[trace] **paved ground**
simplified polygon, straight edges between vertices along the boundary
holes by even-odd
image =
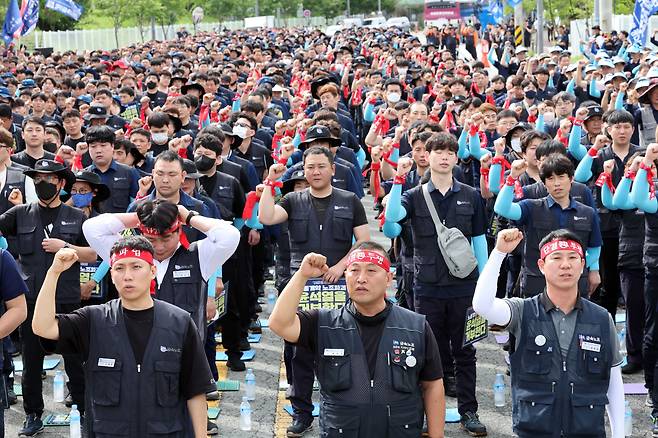
[[[285,429],[290,422],[290,417],[282,409],[284,403],[283,392],[278,390],[282,369],[281,365],[283,342],[265,328],[261,343],[253,344],[256,351],[256,359],[247,365],[253,369],[257,378],[257,387],[256,400],[252,402],[253,420],[252,432],[239,431],[239,407],[243,391],[222,393],[219,405],[221,412],[217,420],[221,437],[285,437]],[[490,437],[511,437],[511,408],[509,404],[509,387],[507,393],[507,406],[503,408],[494,408],[492,386],[496,373],[504,373],[506,367],[504,353],[491,333],[488,338],[477,345],[478,351],[477,357],[479,414],[481,419],[488,428]],[[645,395],[632,395],[627,397],[633,409],[634,427],[634,436],[650,436],[649,410],[644,405]],[[23,419],[22,402],[19,396],[19,403],[11,408],[6,415],[6,437],[16,437]],[[64,413],[68,410],[62,404],[52,402],[52,381],[55,371],[48,371],[48,376],[44,384],[47,413]],[[68,437],[68,427],[49,427],[40,435],[51,437]],[[220,379],[244,380],[244,373],[227,372],[226,368],[220,364]],[[455,423],[446,426],[446,436],[451,437],[467,436]],[[643,382],[642,374],[623,378],[625,382]],[[375,231],[372,204],[366,203],[367,212],[371,218],[372,230]],[[456,399],[448,399],[448,407],[456,407]],[[306,436],[318,437],[317,427]],[[57,369],[64,369],[61,363]],[[509,377],[505,381],[509,384]]]

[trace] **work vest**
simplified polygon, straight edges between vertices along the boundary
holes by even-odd
[[[441,287],[447,287],[467,282],[476,283],[478,276],[478,272],[476,267],[467,278],[461,279],[451,275],[449,271],[438,246],[436,228],[429,211],[422,193],[422,186],[417,186],[407,191],[414,213],[410,220],[413,240],[414,284],[424,283]],[[473,188],[454,180],[453,185],[459,187],[459,191],[454,191],[450,194],[449,209],[443,216],[437,207],[439,217],[445,217],[442,223],[448,228],[458,228],[469,241],[473,238],[472,223],[475,212]]]
[[[643,250],[645,238],[645,212],[639,209],[632,210],[623,210],[622,215],[621,224],[619,234],[618,268],[643,270],[642,264]]]
[[[13,189],[19,189],[25,202],[26,197],[25,190],[25,176],[21,169],[17,169],[16,166],[7,168],[6,181],[0,196],[0,214],[4,213],[14,206],[8,199]],[[18,257],[16,236],[6,236],[8,247],[8,249],[16,259]]]
[[[195,324],[201,340],[205,339],[206,331],[206,319],[207,283],[203,278],[201,273],[197,243],[193,242],[187,250],[180,245],[169,261],[166,273],[162,282],[156,290],[156,298],[180,308],[188,312]]]
[[[658,264],[658,213],[645,213],[645,239],[644,244],[643,265],[649,269],[655,268]]]
[[[45,228],[40,219],[38,202],[18,206],[16,225],[17,234],[16,235],[18,258],[28,289],[26,296],[28,300],[35,301],[45,278],[46,273],[52,264],[55,253],[45,252],[41,244],[46,235]],[[52,226],[52,230],[48,231],[48,237],[57,238],[69,243],[75,244],[82,235],[82,225],[85,219],[84,213],[78,209],[62,204],[59,209],[58,215]],[[65,304],[80,303],[80,267],[78,261],[62,273],[57,284],[56,299],[57,304]]]
[[[238,181],[233,177],[227,174],[218,171],[216,174],[216,184],[213,191],[210,196],[220,210],[221,219],[232,222],[236,215],[234,211],[234,200],[235,196],[244,196],[244,194],[236,193],[236,187],[240,187]]]
[[[423,423],[423,402],[419,379],[419,374],[425,363],[425,320],[423,316],[394,305],[386,319],[378,349],[376,367],[373,380],[371,379],[366,355],[355,319],[345,307],[333,310],[318,310],[318,365],[317,374],[320,385],[321,397],[320,420],[321,437],[396,438],[415,438],[420,437]]]
[[[612,348],[613,343],[609,335],[609,316],[606,310],[585,299],[581,299],[582,309],[574,309],[578,314],[574,333],[567,356],[563,357],[554,323],[537,296],[525,300],[518,347],[510,356],[513,406],[513,430],[520,438],[559,437],[605,437],[604,417],[613,355]]]
[[[584,184],[574,181],[573,181],[571,186],[570,197],[580,203],[588,206],[592,195],[590,189]],[[538,199],[545,198],[549,194],[545,185],[540,181],[539,181],[523,187],[524,193],[524,199]]]
[[[334,187],[332,191],[330,202],[325,213],[324,223],[320,223],[312,203],[310,189],[303,190],[286,195],[290,201],[290,211],[288,219],[288,228],[290,243],[290,265],[293,272],[298,269],[304,256],[312,251],[326,256],[328,266],[333,266],[347,254],[351,248],[354,224],[354,194]]]
[[[655,142],[656,139],[655,134],[657,123],[654,117],[653,112],[652,105],[643,106],[640,111],[641,115],[642,127],[639,134],[640,144],[640,148],[645,149],[651,143]]]
[[[130,438],[157,437],[165,436],[175,438],[192,437],[185,430],[187,408],[180,384],[183,350],[190,318],[187,313],[165,302],[154,300],[154,316],[152,329],[139,370],[130,343],[119,299],[101,305],[88,307],[90,327],[89,352],[85,366],[86,402],[85,419],[90,438],[100,438],[122,436]]]
[[[115,170],[110,172],[112,178],[107,178],[105,183],[108,187],[111,194],[111,197],[103,202],[101,207],[102,213],[125,213],[130,205],[131,199],[130,189],[133,176],[133,169],[116,161],[112,164],[116,167]],[[94,170],[95,165],[86,169],[100,175],[100,174]]]

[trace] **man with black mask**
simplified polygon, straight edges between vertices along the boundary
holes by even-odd
[[[166,102],[167,94],[157,89],[160,77],[155,71],[152,71],[147,74],[145,85],[146,83],[146,91],[145,95],[150,99],[149,105],[151,109],[158,107],[163,107]]]

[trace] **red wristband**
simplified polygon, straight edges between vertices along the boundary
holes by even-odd
[[[400,176],[397,175],[394,177],[393,184],[404,184],[406,181],[406,175]]]
[[[506,181],[506,185],[510,186],[514,186],[518,178],[515,178],[510,175],[508,175]]]
[[[489,175],[490,171],[490,168],[481,168],[480,170],[480,174],[485,177]]]
[[[273,196],[275,196],[276,192],[275,188],[277,187],[282,188],[284,184],[280,181],[272,181],[268,178],[266,178],[263,182],[266,187],[270,187],[272,195]]]
[[[374,163],[374,161],[371,165],[371,171],[375,171],[376,172],[380,170],[381,168],[381,162]]]
[[[582,126],[584,121],[579,119],[574,119],[573,124],[575,126]]]
[[[57,155],[54,160],[56,162],[62,164],[66,163],[65,162],[63,158],[61,156]]]
[[[594,158],[596,158],[598,154],[598,150],[595,148],[593,147],[588,150],[588,155]]]
[[[644,162],[640,162],[639,168],[642,169],[643,169],[648,173],[652,173],[652,171],[651,166],[647,166]]]
[[[633,172],[629,170],[625,173],[624,177],[631,180],[634,180],[636,176],[636,172]]]

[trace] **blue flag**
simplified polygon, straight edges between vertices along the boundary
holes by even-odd
[[[629,36],[630,41],[635,44],[640,46],[644,46],[646,42],[649,19],[658,9],[658,0],[636,0],[633,15],[633,24]]]
[[[513,8],[520,4],[523,1],[521,0],[507,0],[507,2],[509,5],[509,6]]]
[[[71,18],[77,21],[80,17],[83,12],[84,8],[80,5],[72,0],[47,0],[45,7],[58,12]]]
[[[499,22],[502,20],[503,16],[503,7],[500,1],[498,0],[491,0],[489,4],[489,11],[495,22]]]
[[[36,27],[39,17],[39,0],[23,0],[21,8],[21,13],[23,25],[21,32],[21,36],[27,35],[30,32]]]
[[[22,27],[22,22],[18,5],[16,0],[9,0],[8,9],[7,9],[5,21],[3,27],[2,35],[6,45],[9,45],[14,39],[16,33],[19,32]]]

